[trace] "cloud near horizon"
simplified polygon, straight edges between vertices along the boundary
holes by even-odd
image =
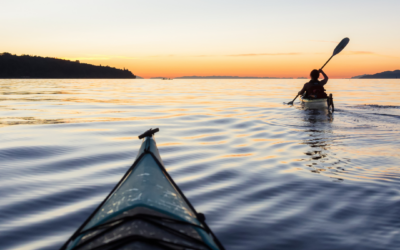
[[[117,56],[91,56],[87,57],[62,57],[59,59],[72,60],[70,61],[81,60],[103,60],[120,59],[141,59],[143,58],[135,57]]]
[[[222,55],[186,55],[188,56],[182,55],[172,55],[174,54],[166,55],[161,55],[147,56],[150,57],[193,57],[242,57],[261,56],[280,56],[301,55],[304,53],[291,52],[293,53],[258,53],[240,54]]]
[[[339,42],[338,41],[334,41],[320,40],[310,40],[308,41],[317,42],[332,43],[338,44]]]
[[[293,52],[291,53],[264,53],[248,54],[239,54],[227,55],[225,56],[234,57],[241,57],[258,56],[280,56],[301,55],[302,53]]]
[[[368,55],[377,56],[393,58],[399,58],[399,57],[387,55],[380,54],[370,51],[345,51],[341,54],[348,55]]]
[[[304,53],[295,52],[292,52],[288,53],[258,53],[240,54],[220,55],[216,54],[216,55],[178,55],[171,54],[167,55],[159,55],[147,56],[150,57],[241,57],[260,56],[278,56],[303,55]]]
[[[343,55],[344,54],[349,55],[378,55],[374,52],[370,51],[344,51]]]
[[[87,61],[98,60],[96,61],[107,60],[117,59],[136,60],[154,60],[155,58],[178,57],[249,57],[272,56],[292,56],[305,55],[310,53],[291,52],[287,53],[255,53],[241,54],[219,55],[176,55],[172,54],[162,55],[156,55],[136,57],[118,56],[96,55],[92,55],[85,57],[61,57],[61,59],[69,60],[73,61],[78,60]],[[344,51],[340,54],[347,55],[356,55],[360,56],[365,55],[385,57],[392,58],[400,58],[393,56],[380,54],[370,51]],[[319,52],[311,54],[327,54]]]

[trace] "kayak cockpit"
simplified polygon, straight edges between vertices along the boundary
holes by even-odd
[[[203,241],[202,236],[199,232],[207,230],[201,226],[175,219],[163,213],[147,207],[136,207],[123,213],[119,216],[99,225],[83,231],[71,245],[72,249],[166,249],[199,249],[203,250],[212,249]]]

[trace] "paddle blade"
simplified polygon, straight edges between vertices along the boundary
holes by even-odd
[[[345,38],[338,44],[333,53],[333,56],[338,54],[339,53],[346,47],[350,40],[350,39],[346,37],[347,38]]]

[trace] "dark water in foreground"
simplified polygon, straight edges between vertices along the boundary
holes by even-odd
[[[282,104],[291,100],[302,84],[301,80],[0,80],[0,249],[58,249],[105,197],[133,162],[140,145],[137,135],[151,127],[160,127],[160,132],[156,136],[161,156],[169,172],[198,211],[206,214],[208,223],[227,249],[400,249],[400,80],[330,80],[327,89],[335,95],[336,111],[332,117],[323,111],[303,110],[298,103],[292,107]]]

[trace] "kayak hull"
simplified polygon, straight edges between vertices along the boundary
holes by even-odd
[[[224,249],[223,247],[204,221],[204,215],[197,213],[185,196],[166,171],[158,151],[155,140],[151,135],[144,138],[137,157],[132,166],[108,196],[62,248],[67,250],[80,249],[214,249]]]
[[[302,105],[307,109],[327,109],[328,107],[328,98],[312,99],[302,98]]]

